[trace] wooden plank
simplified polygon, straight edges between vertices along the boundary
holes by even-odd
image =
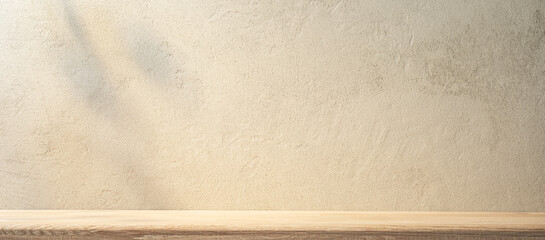
[[[471,212],[396,212],[282,211],[143,211],[121,210],[106,211],[66,210],[1,210],[0,215],[0,239],[155,239],[254,239],[258,238],[275,239],[545,239],[545,213],[493,213]]]

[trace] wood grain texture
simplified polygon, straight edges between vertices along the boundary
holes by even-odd
[[[85,210],[2,210],[0,214],[0,239],[182,239],[335,239],[545,239],[545,213],[498,213],[460,212],[375,212],[265,211],[142,211],[120,210],[109,211]]]

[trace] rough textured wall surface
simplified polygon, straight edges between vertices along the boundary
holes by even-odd
[[[444,210],[545,211],[545,1],[518,0],[442,1],[168,1],[0,1],[0,209],[275,209],[322,210]]]

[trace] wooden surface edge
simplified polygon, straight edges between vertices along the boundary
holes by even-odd
[[[333,211],[152,211],[122,210],[0,210],[0,239],[174,239],[244,239],[267,238],[280,239],[284,238],[307,239],[357,238],[374,239],[448,239],[452,238],[467,239],[545,239],[545,213],[503,212],[369,212],[349,211],[345,212]]]

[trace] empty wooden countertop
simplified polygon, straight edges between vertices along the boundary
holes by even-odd
[[[481,212],[383,212],[335,211],[159,211],[113,210],[109,211],[91,210],[0,210],[0,239],[182,239],[253,239],[257,238],[278,239],[344,239],[483,239],[545,239],[545,213],[503,213]]]

